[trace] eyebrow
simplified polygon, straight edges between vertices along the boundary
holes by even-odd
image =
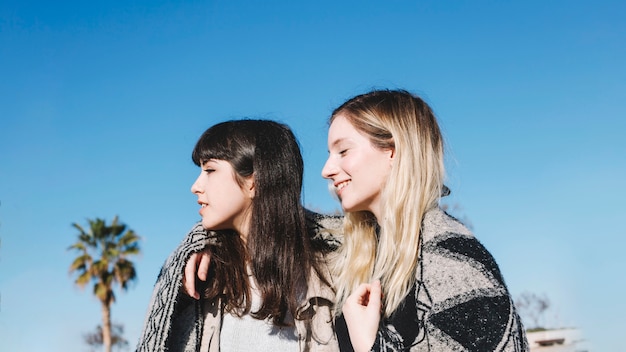
[[[210,158],[212,159],[209,159],[202,161],[200,166],[203,167],[207,165],[205,164],[211,163],[215,163],[217,159]]]
[[[346,138],[342,138],[344,137],[340,138],[336,140],[331,144],[331,148],[335,147],[339,144],[344,143],[342,142],[346,141]]]

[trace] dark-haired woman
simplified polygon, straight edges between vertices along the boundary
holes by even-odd
[[[325,264],[325,254],[333,247],[324,241],[316,241],[310,234],[311,230],[323,237],[323,219],[307,219],[301,201],[303,162],[296,138],[286,125],[267,120],[234,120],[211,126],[199,139],[192,153],[192,159],[202,170],[190,190],[197,196],[202,220],[168,260],[159,275],[137,351],[338,351],[338,346],[332,323],[334,292],[330,287],[328,270]],[[207,247],[211,254],[206,283],[198,283],[199,301],[182,293],[181,284],[185,263],[191,254]]]

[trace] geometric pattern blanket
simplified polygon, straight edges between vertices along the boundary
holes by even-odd
[[[182,282],[185,264],[191,255],[202,250],[212,241],[216,240],[213,232],[205,230],[198,221],[177,248],[168,257],[159,274],[153,291],[140,338],[136,347],[136,352],[152,352],[175,351],[195,352],[200,345],[202,323],[201,304],[182,291]],[[329,250],[335,250],[340,243],[341,235],[332,234],[326,229],[338,229],[341,225],[341,218],[336,216],[325,216],[306,210],[307,228],[312,240]]]
[[[423,224],[421,252],[416,274],[417,281],[410,295],[411,302],[405,301],[402,309],[393,314],[390,319],[382,322],[372,351],[511,351],[520,352],[529,350],[524,329],[499,269],[493,257],[462,223],[437,208],[426,213]]]
[[[192,229],[179,246],[167,259],[158,276],[153,292],[141,336],[136,348],[136,352],[157,352],[166,351],[166,345],[172,325],[175,306],[182,299],[187,299],[181,291],[184,267],[191,254],[200,251],[206,246],[209,239],[208,234],[199,221]],[[199,322],[193,321],[201,316],[190,315],[186,324],[192,327],[197,326]]]
[[[493,257],[465,226],[438,208],[425,213],[422,231],[422,246],[416,275],[417,283],[409,297],[413,300],[396,314],[381,323],[372,351],[529,351],[524,329],[499,269]],[[181,291],[184,266],[191,254],[202,250],[214,238],[198,222],[165,262],[156,281],[141,336],[136,348],[137,352],[158,352],[170,350],[195,352],[195,348],[199,346],[201,318],[199,302],[192,299]],[[328,217],[307,211],[307,224],[314,239],[321,240],[332,248],[340,245],[341,235],[327,233],[326,229],[339,229],[341,222],[340,217]],[[170,335],[172,330],[180,331],[181,327],[189,329],[185,334],[186,345],[171,345],[177,338]],[[182,313],[181,306],[188,306]]]

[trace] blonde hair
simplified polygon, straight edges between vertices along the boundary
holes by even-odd
[[[338,315],[345,300],[359,284],[380,278],[384,294],[383,300],[385,316],[390,316],[400,304],[416,281],[416,272],[421,242],[421,227],[425,212],[437,206],[444,186],[443,139],[436,119],[431,109],[422,99],[402,90],[376,90],[350,99],[334,111],[330,119],[330,123],[339,115],[343,116],[359,131],[368,137],[373,146],[385,150],[394,149],[393,165],[387,181],[383,187],[381,201],[381,219],[376,219],[372,213],[365,211],[346,213],[344,224],[344,242],[340,249],[333,266],[336,279]]]

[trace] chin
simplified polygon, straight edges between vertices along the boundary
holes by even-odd
[[[366,207],[361,206],[363,205],[356,204],[358,205],[352,204],[346,204],[342,203],[342,208],[344,212],[352,212],[371,211]]]
[[[233,228],[231,227],[221,223],[216,224],[214,223],[208,223],[203,221],[202,224],[203,228],[208,231],[230,230]]]
[[[210,223],[205,221],[202,221],[202,225],[204,229],[209,231],[213,231],[217,230],[215,224]]]
[[[355,212],[360,210],[358,208],[357,210],[354,206],[350,205],[341,204],[344,212]]]

